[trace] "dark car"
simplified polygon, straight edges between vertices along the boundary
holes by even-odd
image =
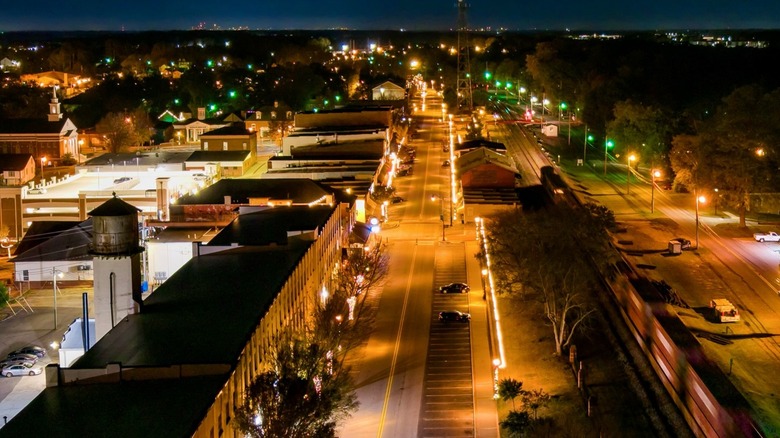
[[[120,178],[114,179],[113,182],[114,184],[118,184],[129,181],[133,178],[127,177],[122,177]]]
[[[18,361],[22,361],[36,363],[38,358],[36,355],[30,354],[14,353],[10,353],[5,360]]]
[[[470,288],[467,284],[463,283],[451,283],[440,287],[439,290],[442,293],[469,293]]]
[[[25,354],[34,355],[39,358],[43,358],[46,354],[46,350],[42,347],[31,345],[32,346],[27,346],[17,350],[9,354]]]
[[[679,242],[682,250],[687,250],[691,249],[691,241],[688,239],[680,237],[677,237],[670,240]]]
[[[465,322],[469,322],[471,317],[470,314],[458,311],[452,310],[446,310],[448,311],[443,311],[439,313],[438,317],[439,321],[450,322],[448,321]]]
[[[391,203],[395,204],[405,202],[406,200],[405,198],[398,196],[393,196],[391,199]]]
[[[442,167],[446,167],[450,166],[450,162],[449,160],[445,160],[442,165]]]

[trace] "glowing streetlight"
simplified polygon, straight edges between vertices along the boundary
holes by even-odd
[[[652,182],[651,183],[651,213],[654,213],[654,200],[655,182],[656,178],[660,177],[662,175],[661,174],[660,170],[652,170],[651,173]]]
[[[700,196],[696,195],[696,190],[695,192],[696,201],[695,208],[695,238],[696,248],[698,251],[699,245],[699,204],[702,203],[702,204],[706,202],[706,198],[704,196]]]
[[[630,183],[631,163],[632,161],[636,160],[636,156],[632,154],[628,156],[627,161],[627,189],[626,194],[628,195],[630,192]]]
[[[606,177],[607,171],[608,150],[613,147],[614,147],[614,142],[611,140],[607,138],[606,140],[605,138],[605,144],[604,165],[604,174]]]
[[[42,157],[41,158],[41,179],[44,180],[44,168],[46,161],[47,163],[47,158],[48,157],[44,156]]]

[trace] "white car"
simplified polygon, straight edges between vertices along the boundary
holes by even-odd
[[[37,366],[28,366],[25,364],[17,364],[13,365],[7,366],[3,368],[1,374],[6,377],[21,376],[31,376],[38,375],[42,373],[42,368]]]
[[[27,190],[27,194],[46,194],[47,191],[46,188],[35,188]]]

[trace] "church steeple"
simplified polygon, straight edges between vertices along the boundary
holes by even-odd
[[[53,95],[49,105],[48,122],[55,122],[61,120],[63,115],[62,115],[59,102],[56,93],[57,86],[53,86]]]

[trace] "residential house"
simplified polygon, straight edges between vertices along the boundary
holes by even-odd
[[[185,170],[203,173],[211,177],[222,178],[230,178],[243,176],[255,162],[255,156],[248,150],[219,150],[215,151],[207,150],[193,152],[186,160],[184,164]]]
[[[92,282],[92,257],[89,253],[89,246],[92,241],[92,218],[82,221],[61,221],[33,222],[14,251],[14,257],[10,260],[14,265],[14,281],[18,284],[33,287],[39,287],[52,282],[55,270],[59,273],[57,281],[63,284],[85,282]]]
[[[5,154],[0,161],[0,185],[17,186],[22,185],[35,178],[35,162],[31,154]]]
[[[248,130],[257,134],[259,140],[266,139],[277,139],[281,140],[294,126],[294,112],[288,107],[275,101],[273,106],[263,107],[257,110],[249,111],[245,112],[244,122]]]
[[[406,89],[389,81],[386,81],[381,84],[372,88],[372,100],[376,101],[395,100],[403,100],[407,98]]]
[[[201,151],[249,151],[253,159],[256,155],[257,145],[257,136],[248,130],[242,122],[235,122],[230,125],[207,132],[200,135]]]

